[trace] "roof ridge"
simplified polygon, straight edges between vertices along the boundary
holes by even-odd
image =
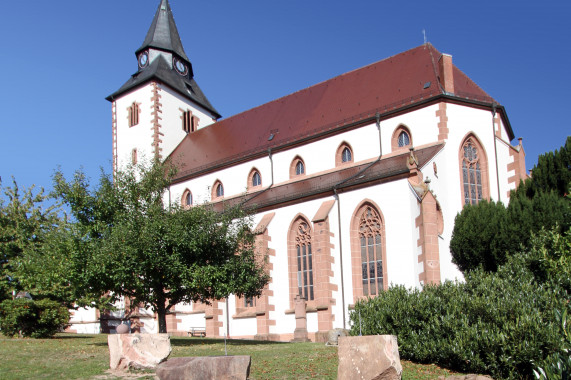
[[[306,91],[310,89],[315,88],[326,83],[353,73],[367,68],[381,63],[389,60],[397,56],[403,55],[417,49],[419,49],[422,47],[432,47],[437,53],[441,54],[431,43],[427,42],[427,43],[409,49],[403,52],[395,54],[391,56],[374,62],[361,67],[356,68],[347,72],[343,73],[316,83],[288,94],[253,107],[239,112],[240,113],[235,114],[217,121],[217,123],[221,123],[227,120],[231,119],[236,118],[244,114],[255,110],[260,108],[277,102],[289,97]]]

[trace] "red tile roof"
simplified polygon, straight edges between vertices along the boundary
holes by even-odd
[[[288,182],[265,188],[247,195],[242,194],[214,202],[214,209],[220,211],[226,207],[239,204],[257,211],[273,209],[278,205],[282,207],[287,204],[295,203],[302,199],[311,199],[333,194],[333,188],[337,189],[339,193],[372,184],[402,178],[408,178],[410,171],[407,164],[410,155],[409,151],[404,150],[396,154],[377,160],[329,172],[306,177],[298,181]],[[437,154],[444,147],[445,143],[440,141],[422,146],[414,151],[419,167],[423,166]]]
[[[177,176],[179,180],[206,170],[258,154],[266,154],[268,148],[274,149],[374,116],[377,112],[381,114],[430,99],[445,93],[438,81],[438,60],[441,55],[432,45],[426,44],[344,74],[252,109],[222,120],[188,135],[170,156],[177,162],[182,157],[183,165]],[[491,104],[494,100],[454,65],[454,95]],[[271,133],[275,137],[268,142]],[[423,88],[430,81],[430,87]]]

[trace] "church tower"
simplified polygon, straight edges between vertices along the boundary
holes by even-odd
[[[124,85],[105,99],[112,103],[113,155],[113,171],[118,169],[129,163],[137,163],[141,158],[150,159],[156,158],[165,159],[187,135],[214,122],[221,117],[205,96],[194,79],[192,65],[183,48],[168,0],[160,0],[160,3],[142,46],[136,50],[138,69]]]

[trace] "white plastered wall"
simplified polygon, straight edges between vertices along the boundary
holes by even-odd
[[[160,117],[161,133],[163,133],[161,146],[162,150],[161,153],[163,158],[168,157],[178,145],[188,134],[183,129],[183,124],[182,115],[183,111],[190,110],[195,117],[196,115],[199,119],[198,129],[203,128],[213,123],[213,117],[207,110],[195,103],[180,95],[178,92],[174,91],[167,86],[159,85],[161,97],[159,101],[162,107]],[[180,157],[172,157],[177,160]]]
[[[117,143],[117,159],[118,167],[122,168],[131,163],[131,155],[133,149],[137,149],[137,157],[139,161],[144,158],[152,159],[153,150],[151,145],[153,140],[151,108],[152,104],[151,100],[152,94],[150,85],[146,85],[124,95],[120,98],[116,100]],[[139,103],[139,123],[129,128],[129,116],[128,109],[134,102]]]

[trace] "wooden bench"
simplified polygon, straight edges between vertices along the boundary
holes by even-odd
[[[197,337],[195,336],[205,337],[206,335],[206,329],[201,327],[191,327],[189,331],[188,332],[188,336]]]

